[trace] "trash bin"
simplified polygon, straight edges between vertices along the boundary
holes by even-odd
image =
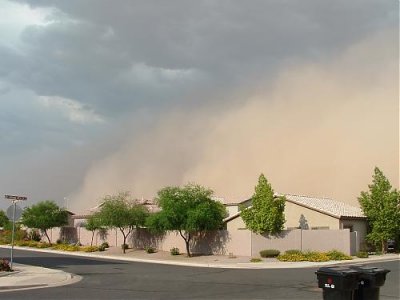
[[[351,266],[350,268],[359,272],[360,273],[358,290],[356,290],[354,300],[378,300],[380,292],[380,287],[384,285],[386,279],[386,275],[391,271],[389,270],[375,267],[363,266]]]
[[[318,281],[318,287],[323,289],[323,300],[353,300],[355,290],[359,287],[359,271],[342,266],[333,266],[331,267],[321,267],[316,273]]]

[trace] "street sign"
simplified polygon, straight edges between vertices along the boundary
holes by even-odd
[[[12,227],[11,249],[10,260],[10,267],[12,271],[13,263],[13,254],[14,244],[15,228],[15,224],[16,220],[20,218],[22,214],[22,209],[18,206],[17,208],[16,202],[19,201],[23,201],[27,200],[27,197],[23,196],[11,195],[5,195],[5,199],[13,200],[12,201],[13,204],[7,209],[7,215],[12,221],[13,226]]]
[[[27,197],[23,196],[11,195],[5,195],[5,199],[16,200],[27,200]]]
[[[14,222],[19,220],[20,219],[22,215],[23,209],[17,205],[15,205],[15,215],[14,212],[14,205],[10,205],[7,210],[6,213],[6,214],[9,219],[9,220],[13,221],[14,218]]]

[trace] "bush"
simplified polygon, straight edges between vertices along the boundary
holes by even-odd
[[[12,230],[3,230],[0,237],[0,242],[3,244],[7,244],[11,243],[12,235]],[[14,236],[14,242],[23,240],[27,237],[26,232],[27,231],[16,228]]]
[[[259,252],[261,257],[266,258],[277,257],[280,253],[280,251],[279,250],[271,249],[265,249],[267,250],[263,250]]]
[[[175,247],[174,247],[170,249],[170,254],[173,255],[180,255],[180,253],[179,248]]]
[[[297,249],[289,249],[291,250],[287,250],[286,249],[285,254],[291,255],[295,254],[300,255],[302,255],[302,251]]]
[[[252,258],[251,257],[250,262],[255,263],[262,262],[262,259],[260,258]]]
[[[155,253],[156,252],[155,248],[151,247],[146,247],[145,250],[148,254]]]
[[[31,230],[28,234],[28,236],[27,236],[29,240],[38,242],[41,241],[41,236],[38,231],[34,230]]]
[[[56,244],[62,244],[62,240],[61,239],[57,239],[56,242]]]
[[[122,250],[124,250],[129,249],[129,245],[127,244],[122,244],[121,246]]]
[[[336,250],[332,250],[326,253],[330,260],[352,260],[352,257],[347,255],[342,252]]]
[[[369,257],[368,252],[364,251],[360,251],[356,253],[356,257],[361,258],[367,258]]]
[[[11,272],[12,270],[9,264],[9,261],[5,259],[0,259],[0,271]]]
[[[30,241],[15,241],[14,244],[15,246],[26,247],[30,245]]]
[[[37,247],[37,245],[41,242],[33,241],[29,241],[28,243],[28,247]]]
[[[294,262],[307,261],[307,259],[304,254],[300,252],[300,253],[287,254],[287,253],[278,256],[277,259],[280,261],[290,262]]]
[[[109,248],[109,246],[108,242],[103,242],[100,246],[104,248]]]
[[[99,247],[97,246],[87,246],[83,247],[80,247],[80,251],[89,252],[95,252],[99,251]]]
[[[52,249],[56,250],[75,252],[73,251],[79,251],[80,249],[80,247],[76,245],[64,244],[58,244],[52,247]]]
[[[303,252],[293,249],[295,250],[290,250],[286,251],[283,255],[280,255],[276,258],[281,261],[294,262],[306,261],[315,262],[323,262],[333,260],[350,260],[353,258],[339,251],[335,250],[330,251],[326,253],[322,252],[313,251]]]
[[[107,247],[106,248],[103,244],[99,246],[98,249],[98,250],[102,252],[103,251],[105,251]]]
[[[44,242],[40,242],[36,244],[36,248],[47,248],[52,247],[52,244],[51,244]]]
[[[303,254],[306,257],[307,261],[314,262],[325,262],[330,260],[329,256],[325,253],[313,251],[310,251]]]

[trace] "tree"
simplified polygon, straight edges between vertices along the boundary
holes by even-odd
[[[0,227],[7,227],[7,225],[8,225],[10,221],[6,215],[3,210],[0,210]]]
[[[368,185],[370,191],[362,191],[358,200],[369,224],[371,230],[367,237],[368,240],[376,244],[380,244],[382,252],[385,252],[388,239],[397,239],[400,233],[400,193],[395,189],[393,189],[390,183],[379,168],[375,167],[372,184]]]
[[[177,230],[185,242],[187,254],[189,258],[191,255],[189,246],[194,234],[204,232],[210,230],[215,230],[220,228],[226,215],[226,208],[220,203],[211,199],[213,191],[196,184],[188,184],[183,187],[165,187],[158,192],[158,197],[156,200],[161,209],[161,211],[152,215],[148,218],[147,225],[151,230],[161,232],[169,230]]]
[[[256,233],[261,234],[259,233],[277,234],[282,230],[285,222],[284,214],[285,202],[286,200],[284,196],[275,197],[273,189],[263,174],[261,174],[258,179],[258,183],[255,188],[255,192],[252,198],[252,206],[247,208],[241,206],[241,216],[247,228]]]
[[[111,228],[115,228],[119,229],[123,236],[123,253],[126,252],[125,246],[127,238],[134,229],[144,225],[147,217],[148,217],[148,211],[144,206],[130,199],[130,192],[121,192],[116,195],[106,196],[99,212],[98,216],[101,225]]]
[[[48,235],[47,230],[55,227],[60,227],[68,224],[68,214],[66,210],[61,208],[53,201],[43,201],[29,207],[25,208],[22,215],[21,223],[28,227],[41,230],[43,234],[47,237],[49,243],[51,243],[50,239]]]
[[[96,230],[102,229],[101,221],[98,213],[96,213],[88,217],[84,225],[84,228],[87,230],[92,232],[91,242],[91,246],[93,246],[94,235]]]

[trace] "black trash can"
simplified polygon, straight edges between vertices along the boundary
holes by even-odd
[[[380,292],[380,287],[384,285],[386,279],[386,275],[391,271],[386,269],[381,268],[364,266],[351,266],[350,268],[359,272],[360,273],[359,282],[359,286],[355,293],[354,300],[378,300]]]
[[[360,274],[359,271],[342,266],[334,266],[330,267],[321,267],[316,273],[318,281],[318,287],[323,289],[323,300],[353,300],[354,295],[356,290],[359,286],[359,278]]]

